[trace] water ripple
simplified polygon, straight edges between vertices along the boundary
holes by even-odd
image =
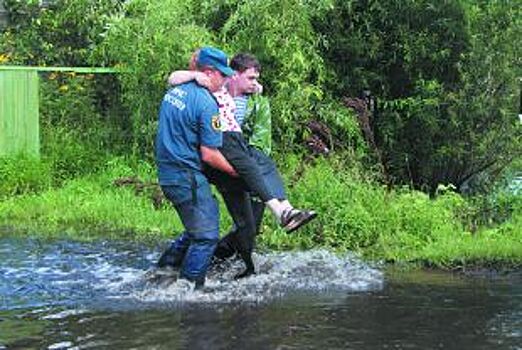
[[[297,291],[307,291],[314,292],[335,291],[354,292],[376,290],[381,289],[383,285],[383,275],[379,270],[370,267],[352,255],[339,256],[324,250],[311,250],[313,251],[260,254],[253,255],[259,272],[255,275],[238,281],[233,281],[233,276],[241,270],[243,264],[238,261],[230,262],[212,269],[207,280],[205,291],[193,291],[191,284],[183,280],[176,280],[175,274],[170,275],[151,270],[131,283],[144,286],[141,290],[137,290],[125,297],[147,302],[200,303],[235,303],[240,302],[257,303],[264,302],[283,297],[289,293]],[[127,287],[123,285],[118,288]]]
[[[294,291],[305,291],[318,292],[330,290],[353,292],[381,289],[383,284],[383,275],[379,270],[371,267],[352,255],[337,255],[325,250],[259,254],[254,255],[258,274],[236,282],[232,277],[244,267],[240,261],[230,261],[210,269],[205,291],[193,291],[192,284],[175,278],[175,274],[166,274],[152,268],[162,249],[130,242],[86,242],[25,240],[0,238],[0,302],[4,309],[39,307],[47,305],[78,308],[144,307],[169,304],[200,303],[258,303],[281,297]]]

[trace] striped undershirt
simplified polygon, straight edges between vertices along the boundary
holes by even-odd
[[[247,111],[248,100],[248,96],[246,95],[242,95],[234,97],[235,107],[236,107],[235,112],[235,118],[238,123],[242,127]]]

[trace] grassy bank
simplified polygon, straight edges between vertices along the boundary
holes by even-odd
[[[156,211],[146,193],[137,195],[134,187],[119,187],[114,185],[114,180],[122,177],[135,176],[146,178],[150,176],[151,169],[145,164],[132,168],[128,166],[119,158],[108,163],[104,170],[98,173],[68,180],[58,187],[48,187],[44,190],[40,190],[21,195],[13,196],[0,203],[0,225],[9,226],[20,232],[29,232],[48,236],[67,235],[84,239],[93,238],[99,235],[106,235],[110,237],[131,236],[138,238],[166,235],[174,229],[179,230],[181,226],[174,218],[169,208],[165,206]]]
[[[141,185],[155,180],[155,169],[143,159],[152,159],[157,122],[157,109],[165,90],[165,79],[172,70],[184,67],[195,48],[214,44],[230,54],[246,51],[258,56],[262,64],[262,82],[271,104],[273,144],[283,149],[279,162],[288,183],[292,201],[299,207],[315,208],[321,216],[297,234],[285,235],[268,215],[258,245],[271,249],[305,249],[316,247],[355,251],[369,259],[449,268],[473,265],[520,265],[522,252],[522,196],[496,193],[500,175],[507,170],[520,171],[521,128],[516,117],[519,101],[520,55],[514,44],[522,35],[522,9],[513,2],[440,2],[420,1],[376,2],[374,7],[363,1],[209,1],[205,6],[193,1],[54,1],[43,9],[40,2],[9,1],[4,4],[12,20],[0,35],[0,63],[12,65],[117,67],[122,74],[101,75],[54,72],[39,73],[41,163],[28,158],[0,159],[0,225],[20,233],[56,236],[68,235],[77,239],[120,237],[136,239],[166,239],[182,228],[170,206],[153,204],[154,188]],[[328,151],[331,158],[305,161],[294,153]],[[439,184],[454,184],[459,191],[476,194],[465,198]],[[222,209],[223,232],[231,223]],[[394,184],[394,188],[382,187],[383,182]]]
[[[408,189],[390,190],[366,178],[363,174],[337,160],[317,160],[304,166],[299,157],[291,156],[279,163],[288,183],[291,201],[301,207],[316,208],[320,217],[295,234],[289,235],[280,230],[268,214],[265,219],[262,234],[258,239],[259,247],[279,250],[324,247],[340,251],[352,250],[369,259],[392,262],[421,264],[451,269],[462,266],[522,266],[522,214],[519,206],[512,214],[510,220],[493,226],[479,227],[471,231],[467,222],[467,215],[470,211],[470,204],[459,195],[448,190],[430,199],[426,194]],[[98,173],[70,179],[57,186],[43,184],[23,194],[5,196],[0,204],[0,226],[12,228],[13,233],[49,236],[66,236],[78,239],[117,238],[166,240],[182,230],[182,225],[172,209],[166,202],[155,208],[152,188],[137,186],[133,183],[116,186],[114,180],[138,178],[144,183],[155,180],[155,168],[144,162],[131,162],[122,158],[116,158],[107,162]],[[222,205],[222,230],[230,227],[230,220]]]

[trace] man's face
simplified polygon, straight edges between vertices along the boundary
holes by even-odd
[[[224,85],[225,81],[226,78],[224,76],[220,71],[211,69],[207,69],[203,72],[209,77],[210,81],[210,84],[209,89],[211,92],[215,92],[219,90]]]
[[[236,72],[233,78],[238,92],[240,94],[252,94],[257,92],[258,86],[258,80],[260,73],[254,68],[249,68],[242,72]]]

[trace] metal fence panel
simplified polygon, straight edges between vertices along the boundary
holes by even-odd
[[[39,156],[39,122],[38,75],[36,70],[0,70],[0,156],[5,156],[16,155],[22,153]]]

